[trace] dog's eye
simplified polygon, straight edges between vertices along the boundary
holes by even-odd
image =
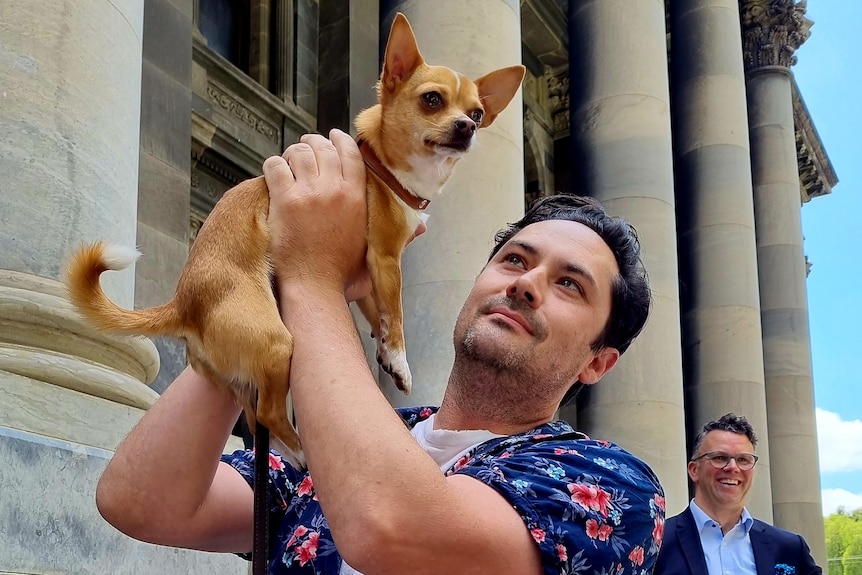
[[[423,100],[426,105],[432,108],[437,108],[443,105],[443,99],[441,95],[435,91],[431,91],[433,92],[428,92],[422,95]]]
[[[480,124],[483,118],[484,114],[482,110],[478,109],[477,109],[472,112],[471,111],[470,117],[477,125]]]

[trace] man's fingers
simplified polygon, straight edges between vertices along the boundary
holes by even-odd
[[[263,164],[263,170],[267,186],[271,193],[275,191],[287,190],[295,184],[295,178],[288,164],[285,159],[279,156],[273,156],[266,159]]]
[[[287,162],[293,172],[294,176],[297,180],[305,178],[310,178],[317,177],[319,173],[318,163],[316,159],[314,150],[306,143],[302,142],[290,145],[282,156]]]
[[[300,142],[309,146],[313,151],[316,161],[319,174],[324,177],[341,177],[341,166],[337,151],[331,142],[326,138],[319,134],[305,134],[300,138]]]
[[[337,129],[330,130],[330,138],[341,159],[341,173],[342,177],[345,181],[364,180],[366,175],[364,162],[362,158],[357,145],[353,138],[349,134]]]

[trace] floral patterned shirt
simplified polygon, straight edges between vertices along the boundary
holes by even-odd
[[[485,483],[497,491],[517,510],[540,550],[544,575],[646,575],[652,573],[662,539],[665,516],[665,498],[658,479],[647,465],[615,444],[591,439],[577,432],[566,422],[553,421],[521,434],[486,441],[460,459],[445,475],[465,474]],[[272,533],[269,572],[273,575],[337,575],[342,563],[316,496],[311,476],[306,472],[298,472],[284,463],[276,453],[270,453],[270,522]],[[254,477],[254,453],[241,450],[221,457],[253,485]],[[409,428],[429,417],[437,408],[419,407],[397,410]]]

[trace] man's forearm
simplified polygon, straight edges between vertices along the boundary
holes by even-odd
[[[381,393],[368,368],[366,359],[347,306],[340,294],[324,295],[299,292],[284,295],[282,300],[285,322],[296,338],[291,370],[291,385],[298,422],[309,466],[319,498],[340,550],[349,549],[341,544],[363,528],[357,529],[365,519],[373,523],[362,527],[373,529],[375,520],[406,519],[420,511],[420,502],[445,502],[446,482],[437,465],[422,450]]]
[[[148,538],[146,534],[137,531],[168,521],[175,523],[193,516],[201,507],[213,481],[223,448],[240,411],[232,397],[187,367],[132,430],[119,447],[100,480],[97,491],[97,504],[104,517],[120,529],[134,536]]]

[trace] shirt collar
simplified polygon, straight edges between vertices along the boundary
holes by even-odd
[[[743,529],[746,535],[749,533],[753,525],[754,519],[749,512],[747,508],[743,508],[743,510],[740,521],[742,523]]]
[[[690,509],[699,532],[702,532],[705,528],[714,525],[718,523],[708,515],[696,504],[694,498],[690,502]],[[754,520],[747,508],[743,508],[742,514],[737,524],[741,524],[744,534],[748,535]]]
[[[695,523],[698,529],[698,532],[701,532],[707,527],[715,525],[717,523],[710,517],[696,504],[694,498],[690,502],[690,509],[695,521]]]

